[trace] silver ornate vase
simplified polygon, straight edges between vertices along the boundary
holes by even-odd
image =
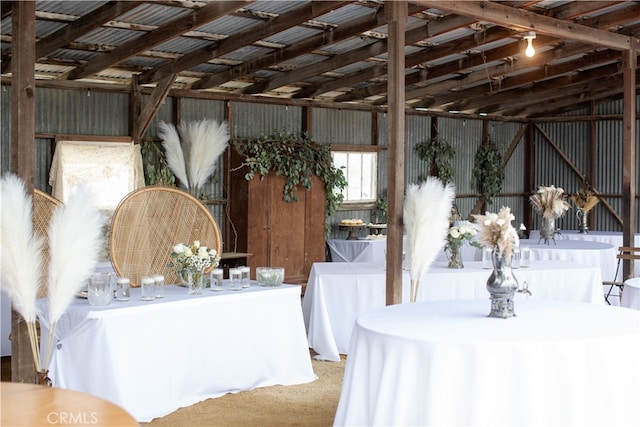
[[[519,286],[518,282],[513,274],[511,266],[511,259],[507,257],[495,247],[492,252],[492,258],[493,270],[487,282],[487,289],[490,294],[491,304],[491,311],[488,317],[505,318],[516,316],[514,309],[514,296]]]
[[[540,233],[540,240],[543,240],[545,244],[549,244],[549,240],[553,240],[555,245],[555,240],[554,236],[556,232],[555,225],[555,217],[546,217],[542,216],[542,223]]]
[[[587,234],[589,231],[587,218],[589,213],[580,208],[578,208],[576,212],[576,215],[578,219],[579,223],[579,233],[583,234]]]

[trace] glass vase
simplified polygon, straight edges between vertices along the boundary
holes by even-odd
[[[460,246],[450,246],[447,251],[448,261],[448,268],[456,269],[460,269],[464,268],[464,266],[461,253]]]
[[[491,310],[488,317],[507,318],[515,316],[514,305],[514,296],[519,286],[518,282],[513,274],[511,266],[511,257],[507,257],[504,253],[498,250],[498,248],[494,248],[492,252],[492,258],[493,270],[487,282],[487,289],[490,295],[491,303]]]
[[[186,269],[182,271],[180,278],[186,287],[187,287],[189,295],[201,295],[203,291],[204,275],[202,270],[193,271]]]

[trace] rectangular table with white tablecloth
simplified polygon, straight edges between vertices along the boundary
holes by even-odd
[[[303,301],[303,310],[309,344],[318,354],[319,359],[338,361],[339,355],[347,352],[353,324],[358,315],[366,311],[385,305],[386,277],[384,266],[372,263],[313,263]],[[529,297],[519,293],[515,298],[552,299],[598,303],[603,304],[602,281],[599,268],[570,262],[543,262],[533,261],[531,267],[513,270],[522,287],[526,283],[533,294]],[[448,269],[445,262],[434,262],[422,278],[417,300],[489,299],[486,283],[492,271],[482,268],[482,262],[465,262],[465,269]],[[408,271],[403,271],[403,302],[408,301],[410,283]]]
[[[140,301],[140,288],[133,288],[130,302],[114,302],[108,307],[91,307],[85,299],[76,299],[59,321],[56,329],[54,350],[50,373],[54,386],[89,393],[115,403],[129,412],[142,423],[206,399],[264,386],[301,384],[315,380],[305,333],[300,303],[300,286],[286,285],[274,288],[258,287],[254,281],[251,287],[237,292],[226,289],[220,293],[205,289],[202,295],[188,295],[185,287],[167,286],[165,298],[148,302]],[[50,325],[46,321],[48,300],[40,300],[42,332],[44,350]]]

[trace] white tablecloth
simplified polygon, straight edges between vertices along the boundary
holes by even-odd
[[[145,422],[206,399],[264,386],[301,384],[315,380],[304,329],[300,304],[300,287],[287,285],[275,288],[253,287],[237,292],[232,291],[214,292],[206,289],[202,296],[190,296],[184,287],[167,286],[165,299],[148,302],[140,301],[140,288],[132,289],[132,301],[114,303],[106,307],[91,307],[86,299],[76,299],[57,324],[56,345],[50,371],[54,386],[89,393],[110,401],[124,408],[140,422]],[[47,337],[50,324],[43,320],[42,336]],[[40,305],[46,313],[47,300],[41,300]]]
[[[303,310],[309,344],[318,354],[319,359],[339,361],[339,355],[347,353],[353,325],[359,314],[385,305],[386,273],[383,266],[371,263],[313,263],[303,301]],[[514,273],[522,287],[526,281],[532,293],[531,298],[521,294],[516,295],[517,300],[527,299],[554,299],[600,303],[605,303],[600,272],[597,267],[584,266],[569,262],[543,262],[533,261],[531,268],[515,269]],[[486,283],[492,271],[481,268],[482,262],[466,262],[464,269],[448,269],[445,262],[435,262],[421,280],[418,300],[481,299],[489,301]],[[403,275],[403,301],[408,301],[410,283],[409,274],[405,271]]]
[[[383,239],[360,239],[356,240],[336,239],[331,239],[327,240],[327,244],[330,250],[332,262],[374,262],[384,266],[386,259],[386,249],[387,241],[384,237]]]
[[[531,251],[531,256],[532,260],[549,260],[570,261],[582,264],[588,266],[598,266],[601,270],[601,274],[603,278],[614,278],[617,262],[616,256],[619,248],[603,242],[562,239],[546,244],[537,240],[529,239],[524,239],[520,241],[520,247],[529,247]]]
[[[636,369],[640,355],[640,312],[606,305],[537,300],[521,301],[516,304],[517,317],[507,319],[487,318],[489,301],[463,300],[451,302],[423,302],[390,306],[368,312],[359,317],[355,326],[334,425],[432,426],[640,426],[638,399],[640,395],[640,370]],[[628,368],[613,376],[603,367],[611,364]]]
[[[386,262],[386,253],[387,241],[384,237],[383,239],[360,239],[356,240],[336,239],[331,239],[327,240],[327,244],[330,250],[332,262],[373,262],[384,266]],[[461,254],[464,262],[477,260],[481,260],[481,252],[473,246],[466,244],[461,247]],[[447,255],[444,250],[437,252],[436,261],[447,261]]]
[[[624,283],[623,291],[620,305],[624,307],[640,310],[640,276],[635,278],[627,279]]]

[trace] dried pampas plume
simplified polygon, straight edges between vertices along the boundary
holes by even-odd
[[[420,185],[414,184],[408,186],[405,198],[404,213],[404,223],[407,241],[407,254],[411,280],[410,302],[416,302],[420,280],[423,274],[428,268],[444,245],[449,225],[449,218],[455,194],[455,186],[451,183],[444,185],[437,177],[428,177],[426,181]]]
[[[12,174],[5,174],[0,181],[1,213],[0,239],[1,243],[1,288],[11,300],[14,308],[23,318],[27,325],[35,368],[40,372],[40,361],[36,323],[37,317],[36,302],[41,276],[43,239],[36,237],[33,231],[33,205],[32,198],[26,194],[23,182],[16,176]]]
[[[214,120],[205,119],[200,121],[184,122],[177,129],[172,125],[161,122],[160,127],[160,135],[163,140],[163,145],[167,154],[167,163],[169,167],[192,195],[198,197],[200,189],[215,170],[219,156],[223,153],[227,146],[229,138],[227,122],[219,123]]]
[[[50,257],[48,280],[49,314],[48,319],[50,326],[46,362],[44,366],[48,366],[50,361],[55,329],[58,320],[66,310],[74,297],[95,268],[102,243],[102,236],[101,231],[106,219],[98,209],[92,196],[85,188],[79,187],[71,194],[67,203],[57,207],[52,216],[48,230],[51,259]]]

